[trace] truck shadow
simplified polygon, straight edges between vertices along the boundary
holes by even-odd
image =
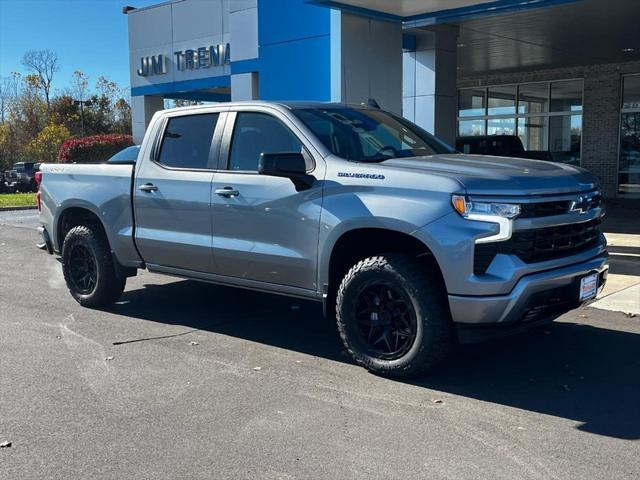
[[[425,377],[402,382],[429,389],[568,419],[580,423],[578,429],[585,432],[628,440],[640,440],[640,334],[572,323],[557,322],[545,328],[533,331],[526,335],[473,346],[462,346],[440,370]],[[146,285],[140,289],[127,291],[112,311],[116,314],[218,333],[342,362],[352,363],[343,350],[333,322],[323,319],[318,303],[252,292],[189,281],[177,281],[166,285]]]

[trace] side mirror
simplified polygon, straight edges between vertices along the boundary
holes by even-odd
[[[258,173],[264,175],[287,178],[291,179],[295,186],[297,191],[309,189],[313,182],[313,177],[306,174],[306,161],[303,155],[298,152],[284,152],[280,153],[261,153],[258,165]]]

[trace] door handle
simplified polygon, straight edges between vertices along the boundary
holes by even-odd
[[[230,186],[226,186],[226,187],[220,189],[216,189],[215,192],[217,195],[225,197],[234,197],[239,195],[239,191]]]
[[[151,183],[147,183],[142,185],[141,185],[137,188],[140,190],[146,192],[153,192],[158,190],[158,187]]]

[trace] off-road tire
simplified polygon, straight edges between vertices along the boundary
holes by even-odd
[[[99,227],[89,225],[73,227],[67,234],[64,240],[62,251],[62,262],[65,281],[70,292],[74,299],[84,307],[95,308],[107,307],[117,301],[123,292],[126,284],[126,277],[117,275],[114,267],[112,254],[105,235]],[[79,291],[71,277],[70,264],[70,256],[74,247],[79,245],[87,249],[93,257],[97,272],[95,284],[90,292]]]
[[[438,272],[434,272],[420,259],[404,254],[391,253],[367,258],[360,261],[347,272],[338,289],[336,304],[336,317],[338,329],[342,340],[348,352],[357,363],[376,374],[392,377],[407,377],[422,374],[439,364],[451,350],[455,342],[455,335],[447,302],[446,291]],[[370,355],[357,336],[355,314],[355,309],[358,296],[364,285],[375,279],[390,283],[395,289],[403,291],[410,301],[416,316],[417,329],[415,339],[409,350],[400,358],[389,360]]]

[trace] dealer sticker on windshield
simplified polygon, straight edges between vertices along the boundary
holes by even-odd
[[[591,299],[595,297],[597,293],[598,274],[596,273],[581,278],[580,285],[580,289],[579,300],[581,301]]]

